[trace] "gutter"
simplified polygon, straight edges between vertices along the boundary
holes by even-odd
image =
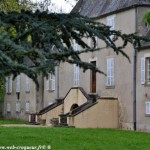
[[[147,7],[145,6],[150,7],[150,4],[134,4],[136,5],[126,6],[128,7],[118,9],[108,12],[105,13],[95,17],[89,17],[94,20],[100,19],[104,17],[118,13],[124,11],[134,8],[137,9],[137,7]]]
[[[60,79],[59,74],[59,65],[58,63],[57,70],[57,100],[60,96],[59,90],[60,88],[60,82],[59,77]]]

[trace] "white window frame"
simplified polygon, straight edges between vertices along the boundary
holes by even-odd
[[[145,111],[146,115],[150,115],[150,102],[146,102],[145,104],[146,106],[146,110]]]
[[[26,102],[25,105],[25,111],[28,112],[30,111],[30,102]]]
[[[78,67],[75,63],[74,66],[74,86],[79,86],[79,80],[80,82],[79,75],[79,65]]]
[[[98,41],[99,39],[96,35],[95,37],[96,47],[94,48],[98,48]]]
[[[54,74],[51,74],[50,77],[50,84],[51,88],[50,86],[51,91],[55,91],[56,85],[56,81],[55,83],[56,79]]]
[[[26,77],[26,92],[29,93],[30,91],[30,79],[27,75]]]
[[[16,112],[20,112],[20,102],[16,102]]]
[[[73,41],[73,45],[74,51],[80,51],[80,46],[74,39]]]
[[[146,72],[146,80],[149,85],[150,83],[150,57],[147,57],[145,61],[146,65],[145,74]]]
[[[141,60],[140,64],[141,66],[141,71],[140,69],[141,73],[141,84],[145,84],[145,57],[142,57]]]
[[[107,19],[107,23],[106,23],[108,27],[109,25],[111,27],[110,30],[115,30],[115,17],[117,16],[114,15],[110,15],[112,16],[108,16]],[[112,35],[110,36],[111,40],[114,38],[114,35]]]
[[[21,79],[19,78],[21,78],[19,74],[16,78],[16,92],[19,93],[20,93],[21,87]]]
[[[106,85],[111,87],[115,85],[115,84],[114,81],[115,83],[114,74],[114,58],[107,58],[107,84]]]
[[[140,64],[140,79],[141,85],[146,85],[144,84],[150,85],[150,53],[147,53],[143,56],[145,57],[141,57]]]
[[[6,88],[6,92],[7,94],[11,94],[12,92],[12,87],[13,89],[12,84],[12,76],[8,76],[7,78],[6,76],[6,84],[5,82],[6,86],[5,84]]]
[[[11,106],[9,102],[7,104],[7,112],[11,112]]]
[[[91,37],[87,38],[88,46],[91,47],[91,38],[89,38]]]
[[[49,76],[49,74],[47,78],[45,78],[45,87],[46,91],[49,91],[50,89],[50,85]]]

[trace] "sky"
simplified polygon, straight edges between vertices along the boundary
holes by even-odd
[[[61,8],[67,12],[68,12],[73,8],[70,6],[75,5],[75,2],[74,1],[70,2],[72,3],[72,5],[68,3],[64,0],[52,0],[53,4],[54,2],[59,8],[63,7]]]
[[[52,11],[60,12],[61,9],[63,13],[64,12],[67,13],[71,11],[72,7],[73,6],[74,6],[76,2],[74,1],[76,0],[71,0],[68,2],[67,2],[64,0],[51,0],[51,1],[54,5],[48,8]],[[31,0],[34,2],[41,2],[45,0],[43,0]]]

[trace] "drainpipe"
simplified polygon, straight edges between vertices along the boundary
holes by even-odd
[[[134,50],[133,57],[133,128],[135,132],[137,128],[137,121],[136,118],[137,120],[136,105],[136,75],[137,67],[136,69],[137,59],[137,51],[136,42],[134,42],[133,45]],[[138,29],[138,24],[137,17],[138,11],[136,6],[135,11],[135,33],[137,33]]]
[[[59,91],[59,81],[60,83],[59,78],[59,64],[57,67],[57,100],[60,96]]]
[[[133,46],[134,48],[133,63],[133,128],[136,132],[136,68],[137,70],[136,66],[137,58],[137,53],[136,44],[135,42]]]

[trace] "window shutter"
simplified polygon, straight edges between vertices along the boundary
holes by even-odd
[[[55,75],[51,74],[51,80],[50,78],[51,82],[51,90],[54,91],[55,89],[55,83],[56,85],[55,80]]]
[[[8,77],[6,77],[5,85],[6,91],[7,94],[8,92]]]
[[[111,85],[110,76],[110,59],[107,59],[107,86],[110,86]]]
[[[8,93],[12,93],[12,76],[9,76],[8,79]]]
[[[11,112],[11,107],[10,103],[7,103],[7,112]]]
[[[91,47],[91,38],[88,38],[88,46]]]
[[[46,91],[49,91],[50,89],[49,81],[49,77],[47,78],[46,79]]]
[[[112,16],[108,16],[107,19],[107,26],[110,26],[111,27],[110,30],[115,30],[115,16],[114,15]],[[111,35],[110,38],[113,39],[114,37],[115,36]]]
[[[20,103],[18,102],[16,102],[16,112],[20,112]]]
[[[78,67],[75,63],[74,66],[74,86],[78,86],[79,84],[79,65]]]
[[[107,86],[113,86],[114,84],[114,59],[113,58],[109,58],[108,60],[107,58]]]
[[[20,91],[20,76],[19,74],[16,78],[16,92],[19,93]]]
[[[96,48],[98,48],[98,37],[96,35],[95,39],[96,41]]]
[[[111,62],[111,73],[112,81],[111,85],[114,85],[114,59],[112,57]]]
[[[80,51],[80,45],[76,43],[75,39],[73,42],[74,51]]]
[[[30,107],[30,103],[28,102],[26,102],[25,109],[26,112],[29,112]]]
[[[114,16],[112,17],[110,23],[111,21],[111,30],[114,30],[115,28],[115,17]]]
[[[146,114],[150,114],[150,102],[146,102]]]
[[[145,58],[143,56],[141,59],[141,84],[145,84]]]
[[[27,75],[26,78],[26,92],[30,92],[30,79]]]

